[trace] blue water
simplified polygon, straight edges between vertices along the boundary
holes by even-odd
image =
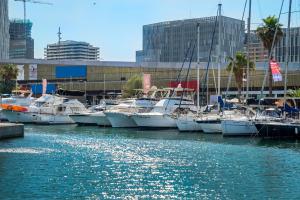
[[[89,127],[63,126],[25,126],[26,134],[24,138],[0,141],[0,199],[300,199],[300,145],[295,141],[268,141],[250,138],[227,138],[223,139],[221,135],[211,135],[180,133],[175,130],[157,131],[141,131],[129,129],[120,129]]]

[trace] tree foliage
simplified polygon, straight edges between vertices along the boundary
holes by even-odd
[[[15,81],[13,80],[16,80],[18,73],[18,69],[16,65],[10,64],[0,65],[0,76],[1,80],[0,91],[2,93],[11,93],[11,92],[15,86]]]
[[[289,96],[292,97],[300,97],[300,88],[293,90],[289,90],[288,93]]]
[[[261,40],[263,44],[263,45],[269,52],[270,53],[272,47],[273,39],[275,38],[274,45],[275,44],[282,38],[283,34],[283,32],[281,28],[282,26],[283,25],[279,23],[279,19],[274,16],[268,16],[267,18],[263,19],[263,25],[258,27],[256,31],[256,32],[258,36]],[[277,29],[277,33],[276,33],[276,29]],[[276,34],[276,38],[275,36],[275,32]]]
[[[135,89],[142,89],[142,86],[143,82],[142,77],[138,75],[135,75],[131,77],[124,86],[123,88],[123,92],[122,96],[125,98],[131,97],[135,95],[136,92]]]
[[[240,101],[241,96],[241,92],[243,81],[243,76],[244,72],[246,75],[247,67],[248,59],[247,59],[245,54],[241,52],[237,52],[234,58],[230,57],[228,57],[229,61],[228,65],[226,69],[226,70],[230,72],[232,70],[233,73],[235,77],[236,83],[238,90],[238,97]],[[255,70],[255,64],[251,61],[249,61],[249,70],[251,71]]]

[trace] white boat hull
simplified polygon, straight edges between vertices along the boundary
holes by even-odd
[[[80,114],[76,114],[70,115],[71,119],[76,122],[74,123],[85,125],[94,125],[105,126],[109,126],[111,125],[109,121],[106,117],[104,113],[102,112],[100,113],[94,113]]]
[[[171,117],[171,116],[158,113],[156,114],[151,113],[147,114],[137,114],[133,116],[133,118],[138,127],[147,128],[177,128],[176,119]]]
[[[38,115],[37,113],[27,112],[20,112],[8,110],[2,110],[2,113],[6,119],[10,122],[15,123],[35,123],[38,117]]]
[[[223,136],[250,136],[257,133],[258,131],[253,122],[254,121],[246,120],[236,120],[224,119],[226,120],[222,120],[221,124],[222,128],[222,132]]]
[[[112,127],[117,128],[133,128],[138,126],[132,118],[131,114],[124,113],[118,112],[106,112],[105,114],[110,123]]]
[[[184,117],[179,117],[176,121],[177,126],[180,132],[181,131],[202,131],[202,128],[200,124],[196,122],[194,118],[192,117],[186,116],[182,116]]]
[[[39,114],[39,115],[36,121],[37,124],[54,125],[55,124],[75,124],[75,122],[68,116],[70,115],[66,115],[56,114],[57,115],[49,114]]]
[[[205,123],[201,124],[202,129],[204,133],[222,133],[221,123]]]

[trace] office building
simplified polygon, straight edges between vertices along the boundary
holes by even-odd
[[[0,3],[0,60],[3,59],[8,59],[9,57],[9,28],[8,9],[8,0],[1,0]]]
[[[32,25],[33,25],[31,21],[27,20],[24,22],[25,21],[20,19],[10,20],[9,34],[10,34],[9,56],[12,59],[20,59],[24,58],[29,59],[33,59],[34,57],[34,41],[32,37],[31,36]]]
[[[290,29],[290,47],[289,62],[300,62],[300,27],[294,27]],[[276,59],[280,62],[285,62],[285,55],[286,49],[285,51],[286,31],[288,29],[284,28],[283,29],[284,35],[282,39],[278,42],[275,48],[275,55]]]
[[[53,44],[48,44],[46,49],[45,47],[45,59],[50,60],[98,60],[99,58],[99,49],[98,47],[94,47],[88,43],[84,42],[73,41],[67,40],[68,41],[63,41]]]
[[[146,62],[183,62],[188,47],[196,45],[192,61],[197,61],[197,23],[200,27],[200,43],[199,50],[200,61],[208,61],[209,51],[212,43],[212,60],[216,60],[217,52],[219,27],[217,18],[216,16],[210,17],[191,19],[162,22],[143,26],[143,50],[136,53],[136,60]],[[244,31],[245,25],[244,21],[223,16],[220,17],[221,23],[221,56],[223,59],[234,54],[238,51],[243,50],[244,42]],[[215,29],[214,39],[212,36]]]
[[[257,35],[255,31],[251,31],[250,36],[249,53],[250,60],[254,62],[264,62],[268,60],[268,50],[265,48],[264,48],[263,44],[260,39]],[[246,49],[246,44],[245,47]]]

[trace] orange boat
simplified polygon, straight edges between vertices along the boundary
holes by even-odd
[[[10,110],[20,112],[26,112],[27,110],[27,108],[22,106],[7,104],[1,104],[1,108],[4,110]]]

